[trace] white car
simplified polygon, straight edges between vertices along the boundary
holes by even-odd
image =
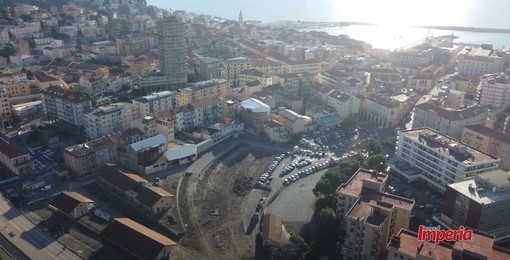
[[[46,185],[42,187],[41,190],[42,191],[47,191],[52,189],[52,186],[50,185]]]

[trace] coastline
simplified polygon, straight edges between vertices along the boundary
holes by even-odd
[[[331,27],[315,27],[298,29],[298,31],[320,31],[325,32],[331,35],[347,35],[351,38],[371,44],[373,48],[389,49],[391,50],[404,48],[421,41],[430,36],[434,37],[454,34],[458,38],[453,42],[460,44],[465,44],[478,45],[486,43],[491,44],[496,48],[508,49],[510,42],[510,33],[501,33],[465,31],[460,31],[444,29],[432,29],[420,27],[407,27],[383,25],[363,25],[358,24],[354,25]],[[446,27],[435,27],[438,28],[448,28]]]

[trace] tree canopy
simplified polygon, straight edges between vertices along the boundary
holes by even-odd
[[[397,140],[397,138],[395,137],[387,137],[383,142],[383,146],[388,148],[393,153],[395,152],[395,148]]]
[[[382,172],[384,172],[386,168],[386,158],[385,156],[381,154],[376,154],[378,155],[373,155],[368,158],[366,162],[368,168],[376,170]]]
[[[324,234],[334,234],[338,232],[338,227],[337,218],[335,212],[332,208],[324,208],[320,211],[319,218],[319,228],[321,233]]]
[[[341,124],[341,127],[345,129],[346,128],[352,128],[356,127],[358,121],[356,117],[351,115],[343,120]]]
[[[317,183],[313,191],[316,192],[323,194],[330,195],[335,194],[336,190],[340,185],[348,180],[347,176],[344,175],[334,171],[328,171],[323,175]]]
[[[382,149],[381,143],[378,140],[374,139],[370,139],[368,143],[368,148],[367,146],[368,153],[369,155],[373,155],[381,153]]]

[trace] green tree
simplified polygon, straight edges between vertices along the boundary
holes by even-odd
[[[342,121],[341,126],[342,128],[347,129],[353,128],[357,126],[358,120],[356,116],[352,115],[346,118]]]
[[[373,139],[370,139],[369,143],[367,148],[369,155],[372,155],[381,153],[382,149],[381,143],[377,140]]]
[[[373,155],[368,158],[367,160],[367,164],[368,168],[376,170],[382,172],[384,172],[386,168],[386,158],[385,156],[381,154],[376,154],[378,155]]]
[[[395,152],[395,148],[397,140],[397,138],[395,137],[389,137],[385,139],[383,143],[383,146],[388,148],[393,153]]]
[[[329,196],[325,197],[321,197],[317,199],[315,206],[316,211],[319,211],[319,212],[324,208],[331,208],[335,210],[337,209],[337,201],[338,203],[336,196]]]
[[[334,195],[336,191],[337,188],[343,183],[348,180],[348,178],[339,172],[330,170],[323,175],[317,183],[314,189],[313,190],[314,193],[318,193],[326,195]]]
[[[332,208],[324,208],[320,211],[319,218],[319,228],[321,235],[332,235],[336,233],[339,229],[339,227],[335,212]]]

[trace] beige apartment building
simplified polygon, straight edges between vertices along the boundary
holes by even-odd
[[[378,259],[386,250],[386,246],[388,239],[392,236],[397,234],[400,229],[404,228],[408,228],[412,209],[415,201],[394,195],[383,193],[388,176],[380,172],[360,168],[347,182],[343,184],[337,189],[338,209],[338,214],[343,216],[345,232],[346,236],[342,251],[345,260],[358,259]]]
[[[230,84],[234,87],[238,87],[239,85],[240,78],[239,77],[242,70],[248,69],[250,64],[248,59],[243,57],[237,57],[235,58],[229,59],[225,61],[224,62],[224,77],[232,83]]]
[[[136,109],[138,118],[143,118],[147,116],[153,116],[165,111],[169,111],[169,110],[178,106],[179,102],[179,95],[177,92],[166,91],[157,92],[131,100]]]
[[[504,133],[487,127],[479,124],[465,126],[463,132],[461,141],[474,148],[495,156],[500,158],[500,165],[502,169],[506,170],[510,170],[510,133]]]
[[[31,173],[33,171],[34,167],[30,154],[27,152],[20,146],[12,142],[8,137],[1,133],[0,134],[0,163],[8,169],[15,175],[22,175]]]
[[[82,176],[91,172],[97,167],[95,151],[84,144],[79,144],[81,145],[77,145],[69,147],[64,150],[64,161],[66,166],[70,168],[71,172],[77,176]]]
[[[203,81],[194,83],[190,83],[185,89],[181,89],[180,96],[180,105],[183,106],[199,101],[207,99],[217,99],[227,96],[230,92],[230,86],[228,80],[222,79],[213,79],[211,80]]]
[[[464,126],[472,124],[485,124],[488,116],[488,112],[486,108],[476,105],[468,107],[463,107],[458,109],[454,109],[443,107],[438,100],[430,100],[414,107],[414,111],[413,128],[428,127],[459,140],[461,137]]]
[[[360,112],[361,102],[359,98],[337,90],[328,93],[327,98],[327,104],[334,108],[337,114],[342,120],[350,116],[358,116],[359,112]]]

